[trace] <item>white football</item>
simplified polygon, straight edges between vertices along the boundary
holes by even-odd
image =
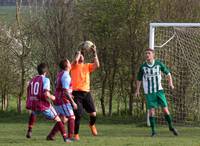
[[[83,49],[85,49],[89,51],[94,45],[94,43],[90,41],[85,41],[83,45]]]

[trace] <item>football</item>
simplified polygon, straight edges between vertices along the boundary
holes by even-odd
[[[93,42],[89,41],[85,41],[83,44],[83,45],[82,49],[86,51],[90,51],[92,47],[94,47],[95,46]]]

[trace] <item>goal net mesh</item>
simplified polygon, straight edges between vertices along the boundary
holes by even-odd
[[[173,116],[173,121],[179,123],[188,124],[193,123],[200,124],[200,27],[193,28],[191,27],[156,27],[155,32],[155,43],[156,57],[162,61],[168,66],[171,71],[174,83],[175,89],[171,91],[168,86],[167,81],[163,79],[164,83],[164,87],[167,99],[168,99],[169,109]],[[165,119],[158,119],[159,122],[163,122]],[[161,110],[157,110],[158,114],[162,114]],[[164,116],[158,116],[159,118]]]

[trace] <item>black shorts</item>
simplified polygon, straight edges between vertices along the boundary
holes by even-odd
[[[74,100],[78,107],[78,109],[74,111],[76,115],[77,113],[78,115],[82,116],[83,112],[83,109],[85,109],[87,113],[89,113],[96,112],[93,99],[90,92],[80,91],[73,91],[72,94],[74,96]]]

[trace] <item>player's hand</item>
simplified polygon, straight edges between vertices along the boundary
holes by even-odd
[[[91,47],[91,50],[95,55],[97,51],[96,50],[96,46],[94,45]]]
[[[56,99],[54,95],[51,95],[51,100],[54,101]]]
[[[73,106],[74,110],[77,110],[78,108],[77,104],[74,102],[73,101]]]
[[[172,89],[174,89],[174,85],[173,84],[169,84],[170,89],[174,90]]]
[[[135,94],[136,97],[139,97],[140,96],[140,92],[138,91],[136,91]]]
[[[79,55],[81,54],[81,51],[75,51],[77,52],[74,54]]]

